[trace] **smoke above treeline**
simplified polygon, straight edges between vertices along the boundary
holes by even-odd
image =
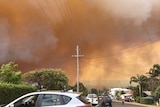
[[[14,61],[19,64],[19,67],[21,71],[25,72],[39,68],[49,68],[62,69],[68,76],[71,84],[76,84],[76,59],[71,56],[76,54],[76,46],[79,45],[80,49],[80,54],[85,56],[80,59],[80,81],[86,85],[91,87],[94,86],[102,87],[106,86],[111,87],[122,86],[126,86],[130,77],[139,74],[145,74],[154,64],[159,63],[160,58],[159,53],[160,16],[159,14],[160,6],[160,0],[133,0],[135,1],[123,0],[119,1],[115,0],[46,0],[16,0],[13,2],[9,2],[9,0],[1,0],[0,3],[0,64],[8,63],[10,61]]]

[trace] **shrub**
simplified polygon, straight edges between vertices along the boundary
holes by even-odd
[[[137,103],[141,103],[140,102],[141,97],[136,97],[135,100]]]
[[[152,97],[143,97],[140,99],[140,103],[143,104],[150,104],[150,105],[154,104],[154,101]]]
[[[34,87],[20,84],[17,84],[19,85],[4,83],[0,83],[0,104],[6,104],[19,97],[20,96],[30,92],[31,92],[38,90]]]

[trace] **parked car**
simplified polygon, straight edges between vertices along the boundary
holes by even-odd
[[[135,100],[130,96],[125,96],[125,99],[123,99],[127,102],[133,102]]]
[[[108,96],[104,96],[100,98],[99,101],[98,106],[96,107],[112,107],[112,99]]]
[[[92,104],[93,105],[97,105],[98,103],[98,96],[95,94],[88,94],[86,98],[88,102]]]
[[[6,107],[44,107],[48,106],[53,107],[91,107],[91,103],[90,105],[83,96],[79,93],[60,92],[48,91],[43,91],[41,92],[35,92],[29,93],[18,98],[13,101],[5,106]]]

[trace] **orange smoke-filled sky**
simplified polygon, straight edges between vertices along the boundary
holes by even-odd
[[[105,86],[110,87],[127,86],[131,76],[135,76],[137,74],[145,74],[155,64],[159,63],[160,57],[159,50],[160,18],[159,12],[160,10],[160,0],[133,0],[135,1],[123,0],[119,1],[115,0],[46,0],[16,0],[13,2],[9,2],[9,0],[1,0],[0,3],[0,65],[10,61],[14,61],[19,64],[21,71],[25,72],[39,68],[49,67],[50,68],[61,68],[68,75],[71,84],[76,83],[76,58],[71,57],[76,53],[76,45],[79,45],[80,49],[80,54],[84,55],[84,57],[80,59],[80,81],[86,85],[91,87],[96,86],[97,87]]]

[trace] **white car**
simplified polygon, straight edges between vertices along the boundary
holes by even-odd
[[[98,96],[95,94],[88,94],[86,98],[88,102],[92,104],[93,105],[97,105],[98,103]]]
[[[13,101],[5,106],[3,107],[91,107],[91,106],[86,100],[80,93],[62,92],[47,91],[43,91],[41,92],[35,92],[29,93],[18,98]]]

